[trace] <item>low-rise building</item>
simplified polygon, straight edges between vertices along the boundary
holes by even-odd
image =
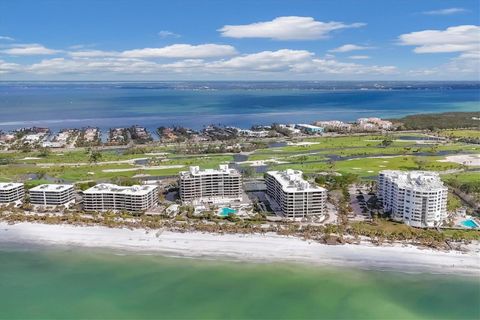
[[[158,193],[157,186],[152,185],[119,186],[112,184],[99,184],[92,187],[83,192],[83,201],[85,211],[104,211],[108,210],[138,212],[144,211],[158,205]]]
[[[0,183],[0,204],[7,204],[14,203],[18,204],[22,202],[24,197],[24,185],[21,183]]]
[[[221,203],[231,201],[242,201],[242,179],[241,175],[237,170],[228,168],[228,165],[220,165],[218,169],[206,169],[202,170],[197,166],[192,166],[189,171],[183,171],[179,173],[180,183],[180,197],[183,202],[198,203]]]
[[[322,127],[317,126],[308,124],[298,124],[297,123],[296,128],[307,133],[314,134],[324,133],[324,128]]]
[[[336,120],[332,120],[330,121],[317,121],[314,123],[317,127],[318,126],[322,127],[331,131],[346,132],[351,131],[352,129],[352,124]]]
[[[360,129],[368,131],[383,130],[388,130],[392,129],[393,124],[389,121],[383,120],[379,118],[373,117],[369,117],[371,118],[361,118],[357,119],[356,123]]]
[[[44,184],[35,187],[29,190],[30,202],[35,205],[54,206],[61,205],[65,205],[67,206],[74,203],[75,199],[74,186],[66,184]]]
[[[258,130],[258,131],[246,129],[238,129],[238,131],[239,135],[249,137],[254,137],[259,138],[266,137],[269,135],[269,131],[263,130]]]
[[[385,212],[391,212],[393,219],[415,227],[432,227],[439,226],[447,216],[447,203],[448,189],[442,182],[438,173],[425,171],[410,171],[384,170],[379,173],[377,182],[378,196],[382,201]]]
[[[284,171],[269,171],[266,173],[265,180],[267,188],[267,192],[270,202],[274,201],[274,205],[279,209],[281,215],[290,218],[301,218],[309,216],[320,215],[325,214],[326,208],[327,191],[323,188],[312,184],[302,178],[303,172],[296,170],[288,169]]]

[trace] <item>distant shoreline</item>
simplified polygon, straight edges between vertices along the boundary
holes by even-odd
[[[170,81],[56,82],[4,82],[0,83],[0,128],[7,130],[22,126],[49,126],[55,130],[70,127],[94,126],[99,128],[124,127],[136,124],[152,129],[162,126],[179,125],[199,130],[205,125],[222,123],[226,125],[247,128],[253,124],[290,123],[305,123],[321,120],[353,121],[358,118],[372,116],[383,118],[394,118],[421,113],[457,111],[476,111],[478,107],[478,92],[480,85],[478,81],[287,81]]]
[[[213,234],[194,232],[182,233],[165,231],[138,229],[118,229],[96,226],[91,227],[66,225],[50,225],[34,223],[19,223],[12,225],[0,221],[0,244],[4,246],[13,245],[29,245],[73,247],[107,249],[122,252],[156,254],[169,257],[186,257],[191,258],[256,262],[273,262],[304,263],[310,265],[339,266],[344,267],[413,273],[429,273],[480,276],[480,260],[478,243],[473,246],[466,254],[455,251],[445,252],[396,244],[388,246],[377,246],[367,243],[356,245],[343,245],[331,246],[297,238],[270,234],[263,235]]]

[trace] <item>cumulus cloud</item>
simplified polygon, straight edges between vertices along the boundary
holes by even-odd
[[[12,47],[8,49],[2,50],[0,52],[5,54],[18,56],[39,55],[48,55],[55,54],[61,52],[58,50],[50,49],[43,46],[44,45],[36,44],[17,44]]]
[[[318,58],[311,52],[304,50],[297,50],[283,49],[275,51],[267,51],[235,57],[228,60],[214,62],[207,65],[208,70],[215,69],[225,72],[230,70],[243,72],[247,71],[262,72],[284,72],[290,74],[334,74],[341,75],[374,74],[391,74],[397,72],[396,66],[366,66],[361,64],[340,62],[332,58]]]
[[[120,73],[124,74],[143,73],[149,73],[151,69],[156,67],[156,63],[142,60],[132,59],[118,59],[114,58],[98,59],[75,59],[56,58],[52,59],[46,59],[31,65],[25,68],[25,71],[36,74],[85,74],[102,72],[103,73]]]
[[[417,46],[416,47],[413,52],[420,53],[430,53],[453,52],[457,52],[480,51],[480,26],[470,25],[461,25],[459,26],[450,27],[444,30],[424,30],[400,35],[399,40],[401,45]]]
[[[320,59],[316,58],[297,65],[293,69],[292,71],[308,73],[316,73],[338,75],[362,75],[366,74],[370,75],[374,74],[379,75],[383,75],[394,74],[398,72],[397,68],[393,66],[364,65],[355,63],[342,62],[332,59]]]
[[[242,55],[244,56],[235,57],[228,60],[214,62],[208,65],[210,67],[220,69],[231,69],[257,71],[284,71],[290,69],[290,67],[297,63],[304,61],[312,57],[314,53],[304,50],[298,50],[283,49],[275,51],[265,51],[257,53]]]
[[[329,52],[340,52],[340,53],[353,51],[362,50],[374,49],[374,47],[357,45],[353,44],[346,44],[337,48],[329,50]]]
[[[69,51],[68,53],[70,56],[78,58],[113,57],[136,58],[183,58],[187,59],[206,58],[229,56],[237,53],[234,47],[229,45],[207,44],[196,45],[182,44],[176,44],[158,48],[148,48],[127,50],[122,52],[116,51],[88,50]]]
[[[426,30],[404,34],[399,37],[400,44],[405,45],[415,46],[414,52],[422,54],[425,53],[451,53],[456,52],[460,55],[453,58],[447,63],[438,68],[434,68],[430,70],[421,70],[421,72],[442,73],[442,71],[446,72],[450,74],[454,73],[459,74],[473,74],[477,76],[480,72],[480,36],[480,26],[470,25],[462,25],[448,28],[444,30]]]
[[[275,51],[265,51],[237,56],[229,58],[213,59],[182,59],[167,63],[149,60],[144,58],[129,58],[119,55],[114,57],[100,56],[75,56],[44,59],[39,62],[28,65],[21,65],[0,61],[0,73],[21,73],[33,75],[70,75],[74,76],[98,74],[106,75],[123,74],[148,74],[153,75],[176,74],[202,76],[209,74],[224,77],[232,77],[236,75],[247,75],[252,76],[274,74],[282,77],[304,75],[317,76],[328,75],[389,74],[397,72],[394,66],[370,66],[353,63],[339,62],[332,57],[318,58],[312,52],[305,50],[280,49]]]
[[[162,30],[158,32],[158,36],[161,38],[165,38],[170,37],[176,38],[180,37],[180,35],[170,31],[166,30]]]
[[[148,48],[129,50],[122,52],[120,56],[135,58],[203,58],[227,56],[238,54],[236,50],[233,46],[228,45],[210,44],[193,45],[187,44],[176,44],[160,48]]]
[[[260,22],[243,25],[226,25],[218,30],[222,36],[236,38],[268,38],[276,40],[309,40],[326,38],[331,31],[348,28],[356,28],[364,26],[364,23],[359,23],[347,24],[340,22],[325,22],[317,21],[311,17],[288,16],[278,17],[270,21]]]
[[[421,12],[424,14],[427,15],[452,15],[454,14],[467,12],[467,10],[463,8],[453,7],[454,8],[450,8],[435,10]]]
[[[0,74],[14,73],[20,71],[22,68],[22,66],[18,64],[14,63],[10,63],[3,60],[0,60]]]

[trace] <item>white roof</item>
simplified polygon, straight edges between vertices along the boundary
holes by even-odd
[[[323,129],[323,128],[318,126],[307,124],[297,124],[297,126],[305,128],[314,129]]]
[[[109,193],[137,195],[145,195],[158,188],[154,185],[144,185],[124,186],[120,186],[112,184],[102,183],[104,184],[99,184],[88,189],[83,192],[85,194],[94,194]]]
[[[389,170],[384,170],[379,173],[384,175],[388,179],[394,183],[400,188],[407,189],[411,189],[419,191],[431,191],[446,190],[447,188],[443,183],[438,173],[429,171],[411,171]]]
[[[188,171],[181,171],[180,174],[182,176],[188,176],[192,175],[192,176],[213,175],[224,175],[235,174],[239,174],[239,172],[235,169],[231,169],[226,165],[219,165],[219,169],[206,169],[200,170],[200,166],[191,166]]]
[[[67,184],[43,184],[30,189],[30,191],[40,191],[45,192],[43,191],[54,192],[60,192],[73,188],[73,185]]]
[[[19,187],[23,187],[24,186],[23,183],[0,183],[0,190],[10,190],[15,189]]]
[[[268,171],[267,173],[275,178],[282,186],[283,191],[288,192],[299,192],[326,191],[326,189],[312,184],[302,178],[303,172],[298,170],[288,169],[284,171]]]

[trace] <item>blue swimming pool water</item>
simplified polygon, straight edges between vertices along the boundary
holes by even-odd
[[[467,219],[469,220],[463,220],[461,224],[466,227],[472,228],[476,228],[479,227],[477,223],[473,220],[471,219]]]
[[[235,214],[236,212],[236,210],[226,207],[225,207],[221,209],[220,214],[222,216],[229,216],[231,214]]]

